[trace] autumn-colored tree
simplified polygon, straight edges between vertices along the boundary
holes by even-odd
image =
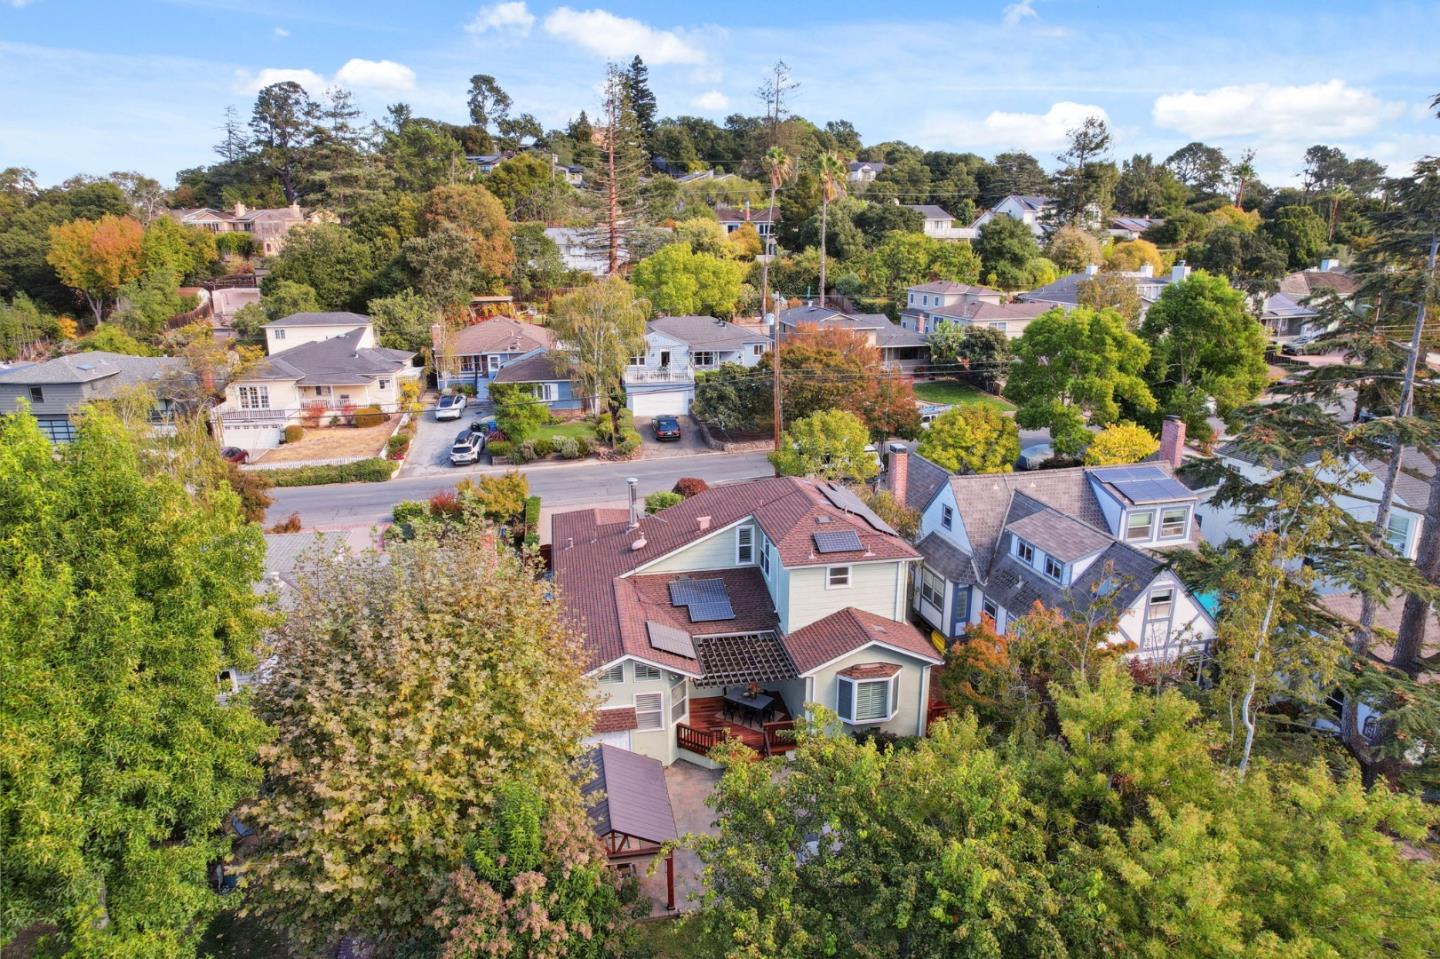
[[[1089,265],[1098,265],[1102,260],[1101,247],[1092,233],[1077,226],[1066,225],[1058,228],[1051,235],[1046,247],[1046,257],[1056,264],[1057,268],[1066,273],[1082,272]]]
[[[1155,244],[1147,240],[1140,239],[1117,243],[1108,252],[1104,265],[1104,270],[1111,271],[1136,272],[1147,265],[1150,269],[1152,275],[1159,276],[1164,270],[1164,260]]]
[[[494,827],[498,802],[519,782],[550,803],[574,797],[573,767],[591,727],[592,690],[583,676],[580,642],[532,568],[507,551],[498,551],[483,525],[438,542],[427,537],[356,556],[322,551],[308,563],[286,623],[273,638],[274,665],[261,691],[260,708],[278,733],[275,744],[263,751],[270,787],[253,814],[262,842],[247,868],[256,911],[311,951],[346,934],[360,937],[388,956],[413,938],[445,899],[451,879]]]
[[[145,231],[139,222],[129,217],[106,215],[97,220],[76,219],[50,228],[50,249],[46,259],[66,286],[75,290],[84,300],[92,312],[94,324],[99,324],[113,307],[120,287],[140,277],[142,270],[141,248]]]
[[[438,187],[430,191],[421,212],[421,219],[430,231],[448,223],[462,231],[469,238],[475,269],[483,276],[497,281],[508,276],[514,261],[514,251],[510,241],[512,227],[499,200],[484,187],[477,184]]]
[[[782,434],[779,448],[769,456],[778,473],[783,475],[816,477],[848,483],[862,483],[876,476],[879,467],[874,454],[866,449],[869,438],[865,424],[854,414],[839,409],[816,412],[796,422]]]
[[[1113,273],[1100,272],[1080,282],[1076,290],[1078,304],[1098,310],[1110,309],[1120,314],[1132,329],[1139,324],[1144,304],[1133,281]]]
[[[780,349],[783,394],[781,407],[788,422],[821,410],[844,409],[859,415],[871,432],[888,435],[915,436],[919,428],[919,414],[910,380],[881,372],[881,352],[860,333],[846,329],[803,324],[786,333]]]
[[[1020,455],[1019,432],[1014,420],[989,405],[956,406],[941,414],[922,435],[918,448],[919,454],[952,473],[983,473],[1010,472]]]
[[[1144,427],[1129,421],[1122,421],[1105,428],[1095,435],[1086,448],[1083,458],[1085,465],[1094,466],[1124,465],[1141,462],[1155,453],[1160,448],[1159,440]]]

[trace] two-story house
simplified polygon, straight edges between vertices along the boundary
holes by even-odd
[[[632,494],[632,509],[592,509],[556,514],[551,523],[556,588],[569,616],[583,633],[588,671],[602,699],[594,738],[670,763],[679,757],[708,766],[707,752],[729,735],[766,753],[787,749],[785,733],[812,703],[827,707],[849,729],[877,729],[900,735],[923,735],[929,718],[930,669],[941,662],[935,648],[907,619],[909,570],[919,553],[843,487],[789,476],[713,488],[651,516],[641,516]]]
[[[480,399],[488,396],[488,385],[505,365],[538,351],[549,350],[554,344],[553,336],[547,328],[504,316],[495,316],[453,331],[436,324],[431,327],[432,349],[437,369],[437,383],[443,390],[456,385],[472,386]]]
[[[975,228],[956,224],[954,216],[938,205],[928,204],[905,204],[909,208],[919,213],[923,216],[922,230],[925,236],[941,240],[975,239],[978,234]]]
[[[1068,312],[1080,304],[1079,294],[1082,284],[1095,278],[1100,272],[1097,265],[1091,264],[1083,271],[1066,275],[1042,287],[1019,294],[1018,299],[1024,302],[1043,304],[1047,307],[1059,306]],[[1150,264],[1143,264],[1139,270],[1107,272],[1107,276],[1123,280],[1133,285],[1141,301],[1141,318],[1157,300],[1168,284],[1182,281],[1190,275],[1192,269],[1181,260],[1175,264],[1169,273],[1156,276]]]
[[[694,398],[696,374],[730,362],[753,368],[770,347],[770,338],[764,333],[709,316],[665,316],[647,323],[644,351],[633,356],[624,376],[627,405],[637,416],[682,415],[688,413]]]
[[[851,314],[827,307],[821,307],[812,303],[780,311],[781,336],[799,335],[804,327],[823,329],[841,329],[857,333],[881,352],[882,369],[893,372],[912,372],[929,361],[930,347],[925,337],[919,333],[900,326],[883,314]]]
[[[1046,232],[1045,211],[1054,202],[1050,197],[1029,195],[1011,195],[1005,197],[990,209],[979,215],[971,226],[978,234],[978,230],[997,216],[1005,215],[1023,222],[1037,238],[1043,236]]]
[[[289,233],[294,228],[308,222],[317,222],[327,219],[334,220],[318,211],[308,214],[297,204],[293,203],[287,207],[251,209],[238,202],[232,209],[192,208],[168,210],[167,214],[185,225],[198,227],[213,233],[242,232],[251,234],[260,253],[265,256],[275,255],[282,251]]]
[[[753,210],[747,200],[742,208],[718,207],[715,210],[717,220],[727,233],[733,233],[746,224],[753,226],[762,239],[772,235],[775,224],[779,222],[779,212],[778,208],[773,211],[767,206]]]
[[[98,400],[113,399],[132,388],[143,387],[152,392],[156,404],[150,416],[151,423],[167,428],[173,414],[195,393],[195,378],[182,359],[167,357],[140,357],[101,351],[91,351],[72,354],[37,363],[18,363],[7,367],[0,364],[0,415],[12,414],[24,404],[36,419],[42,432],[53,442],[68,442],[74,438],[74,416],[87,403]]]
[[[1121,467],[1083,467],[1019,473],[952,475],[898,443],[891,448],[887,482],[896,495],[921,514],[916,546],[923,558],[912,599],[914,613],[944,638],[958,637],[972,624],[984,620],[1002,634],[1038,604],[1080,617],[1097,613],[1099,603],[1118,620],[1109,642],[1134,644],[1132,655],[1146,661],[1167,662],[1202,654],[1215,636],[1214,616],[1165,565],[1166,550],[1193,547],[1198,535],[1195,513],[1198,496],[1174,478],[1171,462],[1157,461]]]
[[[910,287],[907,291],[906,303],[900,317],[901,328],[928,335],[944,323],[953,323],[969,329],[985,327],[1001,331],[1010,339],[1018,338],[1033,319],[1049,309],[1049,305],[1036,303],[1006,302],[1004,294],[991,288],[947,281],[935,281]]]
[[[886,168],[887,163],[876,161],[869,161],[853,160],[848,163],[847,179],[853,186],[862,187],[874,181],[877,175]]]

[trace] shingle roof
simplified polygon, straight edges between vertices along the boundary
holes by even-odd
[[[909,291],[914,292],[945,294],[961,294],[965,293],[986,294],[996,294],[1001,291],[987,287],[942,280],[919,284],[909,287]]]
[[[1100,530],[1109,529],[1101,507],[1090,487],[1085,468],[1077,468],[1008,473],[953,475],[948,478],[966,534],[971,544],[977,568],[982,578],[986,576],[993,562],[1014,495],[1019,493]]]
[[[1261,319],[1275,319],[1318,316],[1318,312],[1308,306],[1300,305],[1292,295],[1281,292],[1272,294],[1265,299],[1261,313]]]
[[[594,775],[582,789],[596,833],[601,836],[613,831],[659,844],[677,839],[678,833],[661,762],[615,746],[601,744],[590,755]]]
[[[663,316],[649,322],[648,327],[692,347],[725,350],[739,350],[747,343],[768,342],[768,336],[710,316],[687,315],[683,316]]]
[[[1289,274],[1279,282],[1279,291],[1300,300],[1316,295],[1325,290],[1333,290],[1342,297],[1347,298],[1354,296],[1358,292],[1359,284],[1354,278],[1345,273],[1334,270],[1306,270]]]
[[[979,580],[972,557],[938,532],[931,532],[921,540],[917,547],[925,562],[926,566],[938,573],[950,582],[964,585],[977,583]]]
[[[476,355],[488,353],[525,353],[538,348],[550,348],[553,344],[553,336],[549,329],[534,324],[524,323],[509,317],[492,317],[473,325],[467,326],[455,332],[452,339],[452,352],[457,355]]]
[[[147,383],[167,379],[187,371],[184,361],[174,357],[141,357],[103,351],[87,351],[62,356],[49,360],[0,371],[0,383],[7,385],[54,385],[86,383],[115,376],[117,386]]]
[[[984,585],[985,594],[1013,615],[1024,616],[1037,602],[1065,613],[1085,613],[1101,595],[1106,597],[1116,611],[1127,609],[1162,569],[1163,563],[1146,553],[1122,543],[1113,542],[1067,588],[1043,576],[1011,554],[1003,553]]]
[[[738,208],[716,207],[715,212],[718,222],[735,222],[768,223],[771,219],[771,211],[768,205],[764,207],[756,207],[748,211]],[[780,222],[780,212],[777,206],[773,214],[775,222]]]
[[[1019,295],[1022,300],[1075,305],[1079,303],[1078,290],[1082,283],[1096,277],[1084,272],[1077,272],[1061,277],[1046,285]],[[1153,301],[1150,288],[1164,286],[1171,280],[1171,274],[1150,275],[1127,271],[1116,271],[1106,274],[1111,277],[1118,277],[1131,281],[1141,293],[1142,300]]]
[[[1022,493],[1018,493],[1013,497],[1007,530],[1063,563],[1073,562],[1099,553],[1114,541],[1112,536],[1076,519],[1063,514]]]
[[[787,635],[781,639],[800,675],[804,675],[840,657],[873,643],[880,643],[903,651],[932,664],[941,662],[930,642],[912,624],[896,622],[853,607],[847,607]]]
[[[939,206],[931,204],[906,204],[905,206],[910,209],[919,212],[927,219],[939,219],[952,220],[954,216]]]
[[[263,324],[263,328],[319,326],[367,326],[371,321],[368,316],[352,312],[338,311],[336,312],[302,312],[294,313],[280,319]]]
[[[522,383],[568,381],[570,377],[565,358],[548,351],[542,352],[507,363],[493,379],[494,383]]]
[[[410,366],[414,356],[412,352],[376,347],[358,348],[357,344],[367,331],[362,326],[336,337],[302,344],[265,357],[239,382],[255,380],[295,381],[300,385],[347,385],[387,375],[393,375]]]
[[[638,728],[638,722],[635,707],[622,707],[605,708],[597,710],[593,731],[597,733],[617,732],[632,730]]]
[[[912,509],[923,510],[946,483],[950,476],[948,471],[919,455],[917,451],[918,444],[913,441],[907,444],[909,454],[907,471],[908,475],[905,493],[905,504]]]
[[[970,322],[977,322],[1007,320],[1031,320],[1054,308],[1053,304],[1038,302],[1022,302],[995,304],[979,301],[966,304],[960,311],[952,313],[945,309],[930,312],[941,317],[954,316]]]
[[[873,332],[876,346],[897,348],[926,346],[929,342],[923,335],[900,327],[883,314],[847,314],[831,308],[808,305],[788,309],[781,312],[779,321],[786,326],[810,325],[844,329],[861,332]]]

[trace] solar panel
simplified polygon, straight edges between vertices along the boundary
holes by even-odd
[[[858,535],[854,530],[837,530],[813,533],[813,537],[817,551],[823,554],[843,552],[859,551],[863,548]]]
[[[693,603],[688,606],[690,621],[698,623],[735,619],[735,613],[732,605],[728,598],[718,601],[698,603]]]
[[[819,488],[822,493],[835,507],[859,516],[878,531],[893,535],[898,535],[894,529],[884,521],[849,489],[833,484],[822,484]]]
[[[1187,487],[1175,480],[1162,477],[1112,481],[1112,485],[1134,503],[1162,502],[1191,497],[1192,493]]]
[[[697,580],[678,580],[667,584],[672,604],[676,606],[688,606],[698,603],[722,601],[729,601],[724,579],[714,578]]]
[[[695,659],[696,653],[691,637],[684,631],[676,627],[654,621],[647,620],[646,625],[650,645],[656,649]]]

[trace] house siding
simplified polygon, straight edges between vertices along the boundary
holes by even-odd
[[[339,325],[316,326],[312,325],[301,325],[265,328],[267,354],[272,355],[304,344],[331,339],[345,334],[365,324],[356,322]],[[376,345],[372,336],[367,335],[356,345],[360,348],[370,348]],[[283,329],[284,333],[283,338],[276,338],[276,332]]]
[[[43,402],[31,401],[30,384],[0,385],[0,413],[12,413],[17,411],[21,403],[29,404],[31,412],[37,416],[65,414],[82,405],[89,397],[84,387],[91,384],[40,384],[44,398]]]
[[[781,622],[785,633],[793,632],[846,607],[854,607],[891,620],[903,618],[905,562],[864,563],[837,563],[833,565],[849,565],[851,569],[851,586],[842,588],[826,588],[826,566],[802,567],[790,570],[786,589],[789,599]]]
[[[1187,646],[1212,643],[1215,637],[1214,622],[1174,574],[1166,571],[1157,576],[1120,618],[1117,629],[1120,637],[1136,645],[1136,657],[1142,660],[1156,660],[1162,658],[1154,652],[1140,649],[1146,605],[1151,592],[1156,588],[1169,587],[1174,589],[1175,603],[1171,619],[1171,653],[1175,651],[1177,643],[1183,642]]]
[[[905,736],[923,735],[928,695],[929,669],[923,666],[921,661],[901,653],[872,646],[852,653],[812,674],[810,686],[810,697],[813,704],[834,712],[838,704],[839,673],[852,666],[876,663],[899,664],[902,668],[900,675],[899,707],[894,717],[887,722],[850,728],[867,728],[874,726],[888,733]]]
[[[635,695],[653,693],[661,693],[663,725],[660,729],[650,730],[635,729],[630,731],[631,750],[656,759],[668,765],[677,759],[675,723],[671,721],[671,688],[681,676],[662,669],[658,679],[636,679],[636,661],[627,660],[623,662],[624,681],[617,683],[594,683],[600,698],[599,708],[610,708],[634,705]],[[592,680],[598,680],[598,674],[592,674]]]
[[[691,544],[636,572],[649,574],[703,570],[725,569],[737,567],[736,558],[737,525],[754,525],[753,520],[747,520],[718,530],[707,538]]]

